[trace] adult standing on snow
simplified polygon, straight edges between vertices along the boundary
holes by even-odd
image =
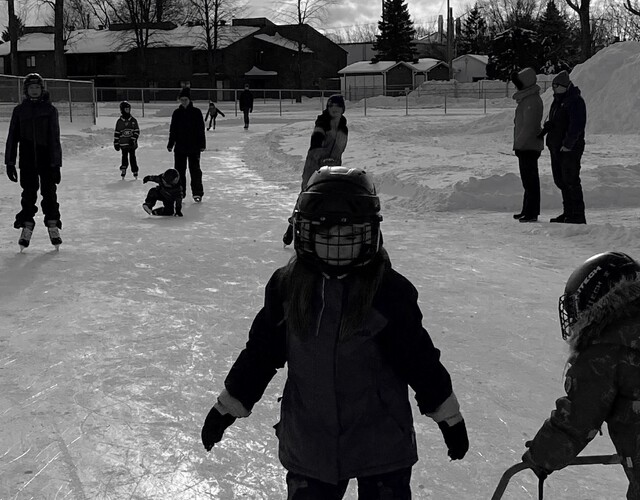
[[[539,137],[543,113],[543,104],[540,94],[540,87],[536,84],[537,80],[536,74],[533,68],[528,67],[519,72],[514,72],[511,76],[511,80],[518,90],[512,97],[517,103],[514,121],[514,138],[513,149],[518,159],[520,174],[524,191],[523,203],[521,212],[514,215],[514,219],[524,222],[537,222],[540,211],[540,185],[538,169],[538,160],[544,147],[543,140]]]
[[[346,107],[343,95],[336,94],[329,97],[325,109],[322,114],[317,116],[312,134],[309,148],[303,169],[301,191],[305,190],[308,181],[312,174],[325,164],[329,163],[335,166],[342,166],[342,156],[348,141],[348,132],[347,121],[344,115]],[[293,227],[291,221],[283,237],[283,244],[290,245],[293,240]]]
[[[11,181],[18,182],[18,173],[16,169],[16,161],[19,146],[19,178],[22,191],[21,201],[22,209],[15,217],[14,227],[23,229],[18,243],[24,248],[28,247],[35,224],[34,216],[37,212],[36,202],[39,188],[42,197],[41,206],[44,216],[44,223],[48,230],[51,242],[56,247],[62,243],[59,231],[62,227],[57,196],[57,186],[61,180],[62,149],[61,148],[58,112],[50,101],[49,93],[44,89],[44,80],[38,73],[31,73],[26,76],[23,85],[24,100],[13,110],[6,143],[5,162],[7,175]]]
[[[592,257],[574,271],[567,281],[564,295],[560,298],[559,307],[562,336],[570,344],[570,353],[564,386],[567,394],[556,401],[556,409],[541,427],[532,441],[526,443],[529,449],[522,457],[541,478],[568,465],[600,432],[603,422],[607,423],[609,434],[618,454],[622,459],[622,465],[629,481],[626,499],[640,500],[640,352],[640,264],[626,254],[619,252],[607,252]]]
[[[169,139],[167,147],[169,152],[174,152],[174,167],[179,172],[183,195],[186,196],[186,171],[188,162],[191,189],[194,201],[200,203],[204,193],[202,181],[202,173],[200,164],[201,152],[206,149],[206,142],[204,118],[201,110],[193,106],[190,96],[190,87],[183,87],[178,96],[181,105],[173,112],[170,125]]]
[[[544,125],[541,135],[547,134],[546,143],[550,153],[552,171],[555,184],[561,190],[563,203],[563,213],[549,221],[553,223],[563,223],[586,224],[583,194],[580,178],[580,162],[585,146],[586,106],[579,88],[573,85],[567,72],[562,70],[552,81],[554,96],[548,118]]]
[[[381,245],[380,204],[374,185],[363,170],[324,166],[310,178],[307,189],[301,194],[294,221],[296,227],[295,258],[274,273],[266,286],[264,306],[251,325],[248,342],[229,371],[223,390],[207,416],[201,433],[203,445],[209,451],[237,418],[249,416],[279,368],[288,367],[276,434],[279,440],[279,459],[286,470],[288,500],[343,498],[350,478],[357,478],[359,498],[409,500],[412,466],[419,460],[408,388],[414,390],[420,413],[433,419],[441,431],[451,460],[462,460],[469,448],[468,434],[449,374],[439,359],[440,353],[423,326],[416,287],[393,269],[387,253]]]
[[[239,95],[239,109],[243,112],[244,118],[244,129],[248,129],[249,125],[249,115],[253,110],[253,102],[254,100],[253,95],[249,89],[249,84],[245,84],[243,92]]]

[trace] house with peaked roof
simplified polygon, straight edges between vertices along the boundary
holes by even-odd
[[[142,53],[135,45],[135,31],[128,25],[113,25],[106,29],[87,29],[71,31],[66,44],[67,77],[75,79],[93,79],[97,87],[143,87],[174,88],[186,85],[206,88],[211,86],[204,28],[200,26],[177,26],[171,23],[161,23],[149,31],[149,43],[144,52],[145,72],[141,63]],[[247,82],[254,88],[296,88],[297,65],[302,67],[302,89],[338,88],[338,70],[346,65],[346,51],[308,25],[277,25],[265,18],[245,19],[234,19],[231,25],[224,24],[219,27],[218,49],[214,53],[215,80],[218,88],[240,88]],[[53,33],[25,33],[18,43],[19,61],[18,75],[36,71],[47,77],[53,77]],[[9,72],[10,44],[2,44],[0,48],[0,60],[4,65],[5,72]]]
[[[487,55],[469,54],[464,54],[452,60],[453,73],[455,80],[461,83],[468,83],[482,80],[487,78],[486,69],[489,57]]]
[[[413,89],[426,80],[448,80],[448,66],[445,62],[429,58],[423,58],[414,63],[405,62],[385,61],[372,62],[362,61],[351,64],[338,71],[341,76],[341,91],[348,100],[357,100],[367,97],[379,95],[395,96],[404,95],[406,88]]]

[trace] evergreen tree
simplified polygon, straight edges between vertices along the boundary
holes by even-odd
[[[20,18],[16,16],[15,19],[16,19],[17,29],[18,38],[22,37],[24,34],[24,21]],[[10,37],[8,27],[2,32],[1,39],[4,42],[8,42],[10,41]]]
[[[487,24],[484,18],[482,17],[477,2],[473,8],[469,11],[460,35],[457,42],[457,50],[458,54],[484,54],[488,53],[490,40],[489,40]]]
[[[554,0],[549,0],[545,10],[539,18],[537,30],[539,38],[541,53],[541,67],[543,72],[547,74],[554,74],[569,69],[570,52],[571,48],[574,44],[571,41],[571,31],[568,23],[564,16],[558,9]]]
[[[518,71],[526,67],[531,67],[538,71],[539,69],[539,46],[537,33],[533,31],[521,28],[515,27],[507,30],[497,35],[492,41],[487,68],[487,78],[507,81],[513,71]]]
[[[417,53],[413,43],[415,36],[415,30],[406,5],[404,0],[384,0],[382,18],[378,25],[380,34],[376,36],[376,40],[373,45],[373,50],[377,52],[376,60],[404,61],[409,62],[414,61],[417,57]]]

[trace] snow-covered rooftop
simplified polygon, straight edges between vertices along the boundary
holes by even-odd
[[[471,58],[475,59],[486,65],[487,63],[488,65],[489,56],[485,55],[473,54],[465,54],[460,56],[453,59],[452,62],[458,61],[468,57]]]
[[[379,73],[383,73],[400,64],[408,66],[418,72],[423,72],[428,71],[439,64],[447,64],[442,61],[431,58],[420,58],[417,63],[386,61],[380,61],[377,63],[372,63],[368,61],[361,61],[353,63],[338,71],[341,74],[356,74]]]
[[[298,43],[290,39],[284,37],[277,33],[273,36],[263,34],[255,35],[254,38],[292,50],[298,52]],[[303,44],[302,47],[302,51],[308,53],[313,53],[313,51]]]
[[[278,71],[263,70],[255,66],[253,66],[250,70],[245,73],[244,76],[278,76]]]
[[[25,35],[18,40],[18,52],[42,51],[53,50],[53,34],[43,33],[31,33]],[[6,43],[0,45],[0,56],[5,56],[10,54],[10,43]]]
[[[417,63],[410,63],[411,66],[415,68],[419,72],[426,72],[440,64],[447,66],[446,62],[433,58],[420,58]]]

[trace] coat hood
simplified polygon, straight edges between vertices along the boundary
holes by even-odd
[[[522,88],[521,90],[525,90],[530,87],[537,83],[537,78],[535,70],[533,68],[527,67],[522,70],[517,74],[517,78],[521,84]]]
[[[576,322],[571,328],[571,336],[568,341],[574,354],[594,343],[610,343],[622,345],[633,349],[640,350],[640,280],[623,280],[610,290],[610,292],[581,314],[579,314]]]

